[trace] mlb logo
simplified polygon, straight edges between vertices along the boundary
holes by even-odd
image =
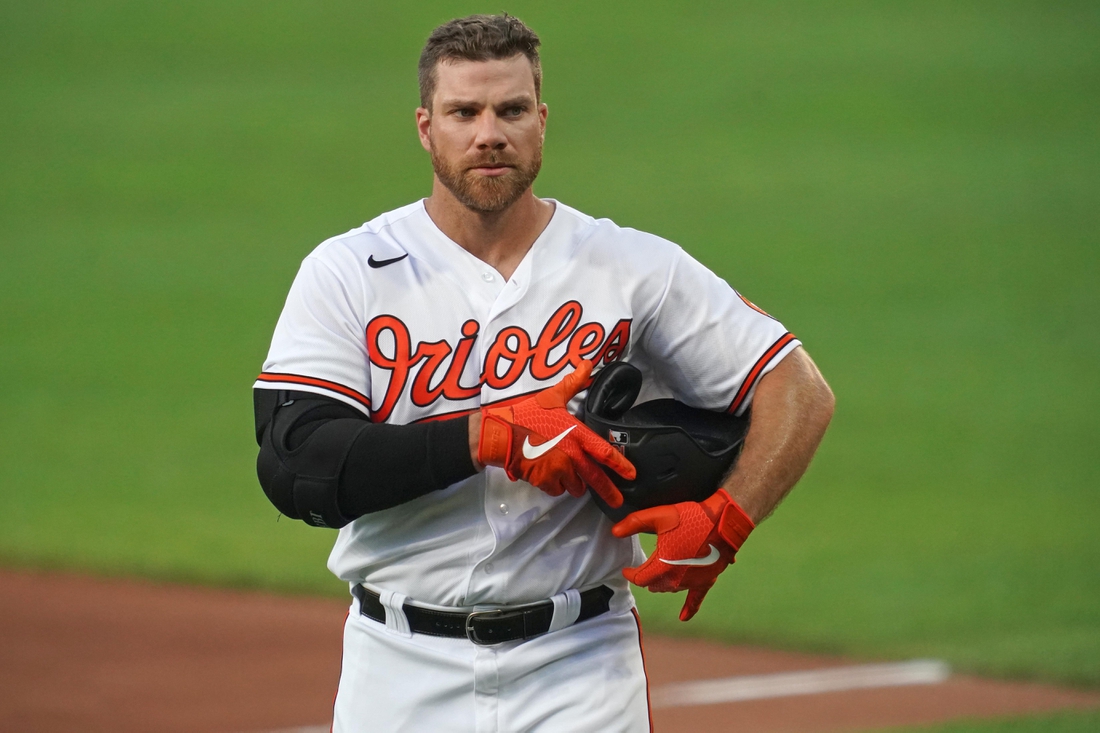
[[[629,441],[629,433],[623,431],[609,430],[609,442],[622,452],[625,452],[625,448]]]

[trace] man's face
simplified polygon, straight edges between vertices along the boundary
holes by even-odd
[[[463,205],[477,212],[496,212],[506,209],[529,188],[540,170],[547,108],[536,101],[533,70],[527,58],[521,54],[508,59],[484,61],[443,61],[435,67],[437,80],[430,110],[417,109],[417,123],[422,145],[430,152],[435,175]]]

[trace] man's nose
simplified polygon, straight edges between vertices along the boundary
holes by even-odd
[[[479,117],[477,124],[477,132],[474,144],[480,149],[503,149],[507,144],[507,140],[503,133],[499,118],[492,110],[485,110]]]

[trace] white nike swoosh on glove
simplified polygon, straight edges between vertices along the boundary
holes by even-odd
[[[692,558],[680,560],[671,560],[663,558],[659,558],[661,562],[671,565],[678,566],[705,566],[713,564],[720,559],[720,554],[718,549],[713,544],[709,544],[710,552],[706,557],[700,558]]]
[[[522,453],[525,458],[529,460],[533,460],[543,455],[550,450],[556,445],[577,426],[573,425],[561,433],[550,440],[537,446],[533,446],[529,440],[529,436],[526,437],[522,446]]]

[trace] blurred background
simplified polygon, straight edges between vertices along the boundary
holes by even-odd
[[[1100,687],[1100,338],[1100,6],[1093,2],[723,2],[539,3],[523,0],[506,7],[541,34],[549,128],[537,193],[676,241],[800,336],[838,395],[836,419],[810,472],[774,517],[761,527],[690,625],[675,621],[681,598],[638,593],[647,630],[866,657],[939,657],[964,671]],[[167,3],[54,1],[0,5],[0,564],[340,596],[348,592],[324,567],[335,533],[279,518],[255,482],[251,390],[299,261],[319,242],[429,193],[431,166],[415,137],[416,59],[430,29],[451,17],[502,8],[455,2],[414,3],[245,1]]]

